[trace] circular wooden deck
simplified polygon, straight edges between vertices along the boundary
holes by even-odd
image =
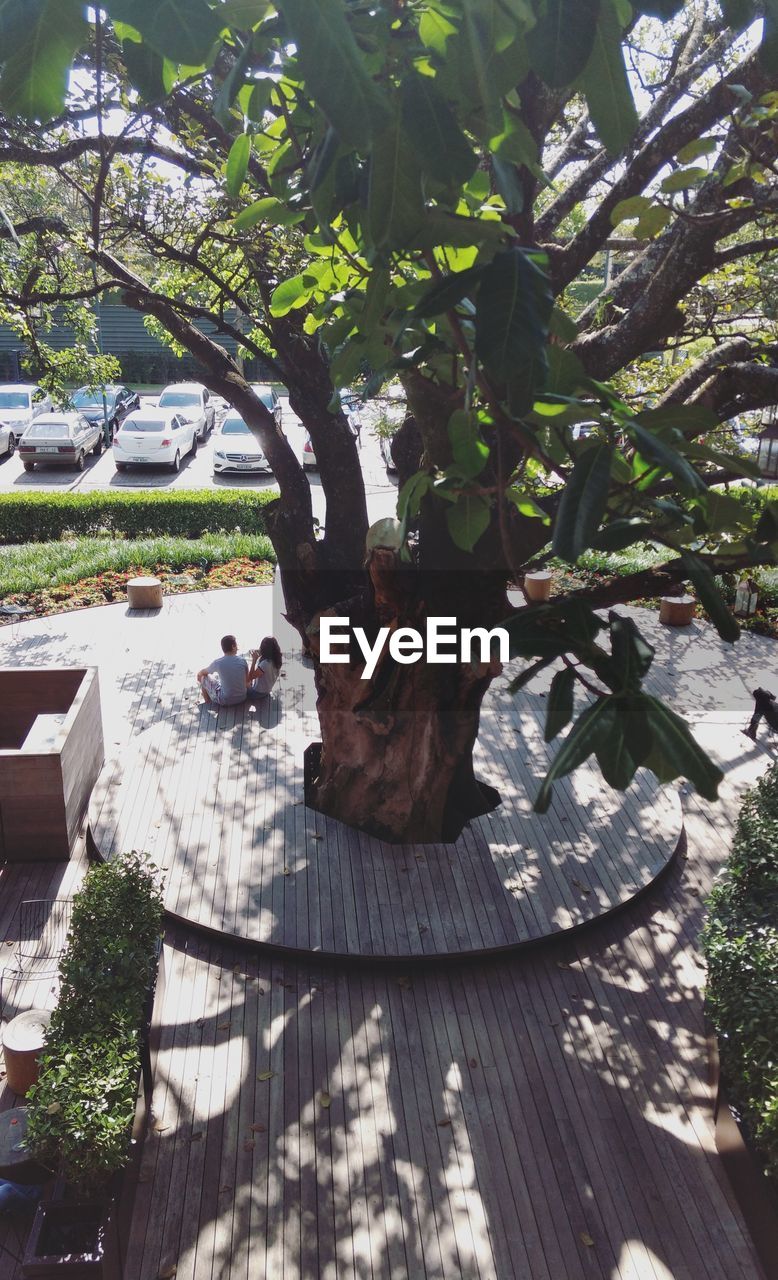
[[[308,670],[292,661],[276,697],[257,705],[218,710],[181,699],[168,706],[105,767],[92,796],[90,827],[95,848],[106,859],[130,848],[147,851],[164,872],[166,911],[192,925],[272,948],[354,957],[450,957],[518,947],[584,924],[622,906],[650,884],[671,860],[680,840],[682,821],[677,791],[659,787],[643,772],[624,796],[606,787],[596,766],[585,766],[556,786],[551,810],[543,817],[532,813],[532,802],[553,751],[542,740],[545,699],[534,693],[511,699],[499,685],[491,690],[484,705],[476,763],[479,774],[498,788],[504,800],[498,810],[474,822],[451,844],[395,846],[367,836],[307,808],[303,798],[303,750],[317,735]]]

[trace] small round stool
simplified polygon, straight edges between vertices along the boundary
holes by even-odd
[[[660,623],[668,626],[677,627],[688,626],[693,622],[697,600],[691,596],[686,595],[678,597],[661,597],[660,602]]]
[[[144,576],[128,580],[127,586],[128,604],[131,609],[152,609],[161,608],[163,604],[163,596],[162,583],[158,578],[150,576]]]
[[[546,571],[536,571],[527,573],[524,578],[524,588],[528,599],[532,602],[540,602],[547,601],[550,597],[553,573]]]
[[[49,1011],[32,1009],[19,1014],[8,1023],[3,1032],[3,1048],[6,1072],[6,1083],[13,1092],[24,1096],[38,1079],[39,1069],[38,1058],[42,1051],[51,1015]]]

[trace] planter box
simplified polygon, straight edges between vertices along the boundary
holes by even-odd
[[[37,1280],[122,1280],[124,1259],[128,1245],[133,1207],[151,1099],[151,1084],[156,1058],[165,982],[163,950],[160,942],[157,967],[149,990],[142,1032],[136,1109],[130,1139],[130,1154],[127,1166],[115,1175],[106,1201],[83,1202],[68,1196],[61,1181],[55,1183],[52,1196],[38,1204],[22,1264],[22,1275]],[[58,1247],[65,1246],[65,1252],[53,1252]]]
[[[767,1181],[734,1113],[730,1106],[720,1074],[717,1036],[713,1030],[708,1030],[708,1049],[709,1073],[714,1093],[714,1118],[716,1147],[759,1258],[767,1280],[778,1280],[778,1198]]]
[[[104,751],[97,668],[90,667],[53,669],[0,668],[0,705],[3,711],[0,726],[0,861],[68,860],[75,843],[93,787],[103,763]]]

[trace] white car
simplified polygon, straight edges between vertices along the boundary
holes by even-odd
[[[182,458],[188,454],[195,455],[197,448],[197,437],[195,424],[176,410],[151,408],[135,411],[126,417],[113,441],[113,456],[117,471],[125,471],[128,465],[144,465],[169,466],[175,474],[179,470]]]
[[[50,413],[53,408],[51,398],[40,386],[33,384],[0,384],[0,452],[13,453],[16,445],[24,431],[34,419],[41,415]]]
[[[200,383],[182,383],[170,385],[164,389],[157,402],[157,408],[176,410],[194,425],[199,440],[203,441],[214,426],[215,418],[215,410],[210,391]]]
[[[243,419],[235,410],[231,409],[213,438],[213,475],[229,472],[270,472],[271,468],[257,439]]]
[[[86,454],[90,452],[96,456],[101,455],[103,448],[103,433],[100,425],[91,423],[81,414],[75,412],[59,413],[53,412],[38,416],[24,431],[19,442],[19,452],[25,471],[32,472],[36,464],[60,466],[73,466],[79,471],[84,471]]]

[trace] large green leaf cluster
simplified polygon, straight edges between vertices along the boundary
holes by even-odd
[[[723,876],[710,895],[702,943],[707,965],[706,1010],[718,1034],[722,1069],[732,1102],[737,1106],[764,1158],[766,1169],[774,1179],[778,1177],[778,765],[773,765],[745,799],[738,820],[731,854]]]
[[[154,872],[141,856],[133,852],[110,864],[92,868],[75,900],[67,947],[60,966],[60,996],[48,1029],[40,1076],[29,1096],[29,1143],[37,1158],[78,1190],[91,1195],[105,1190],[110,1175],[126,1163],[129,1150],[129,1129],[134,1115],[140,1059],[140,1035],[145,1002],[155,968],[163,905]]]

